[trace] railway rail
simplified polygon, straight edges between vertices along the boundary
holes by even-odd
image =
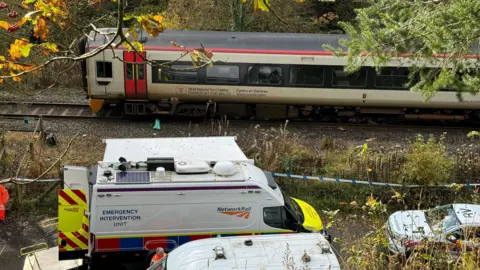
[[[121,118],[121,116],[113,115],[111,111],[107,111],[102,115],[97,115],[92,113],[88,104],[74,103],[62,103],[24,102],[0,102],[0,118],[19,118],[38,117],[42,116],[44,118],[72,118],[77,119],[100,118]]]
[[[106,110],[100,115],[92,113],[88,104],[76,103],[59,103],[37,102],[0,102],[0,119],[14,119],[37,118],[41,116],[44,118],[57,119],[124,119],[124,117],[113,110]],[[399,124],[385,124],[372,122],[368,123],[336,122],[295,121],[290,119],[288,125],[292,126],[313,127],[337,127],[339,130],[358,127],[366,127],[374,129],[408,129],[445,131],[452,130],[463,130],[467,131],[473,128],[478,128],[478,124],[471,124],[459,123],[439,125],[439,122],[428,122],[413,120]],[[276,127],[285,124],[285,121],[277,120],[235,120],[229,119],[229,124],[242,125],[256,125]],[[168,122],[183,123],[196,123],[200,122],[205,123],[211,123],[211,119],[197,118],[194,121],[190,118],[174,116],[159,116]],[[139,118],[140,121],[144,121],[152,117]],[[220,120],[220,123],[226,124],[226,120]]]

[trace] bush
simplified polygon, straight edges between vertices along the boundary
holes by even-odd
[[[416,141],[411,146],[410,152],[407,156],[407,160],[403,167],[403,178],[405,183],[423,185],[431,185],[445,183],[449,180],[454,165],[453,160],[449,157],[444,144],[445,134],[443,134],[437,142],[432,134],[426,142],[422,135],[417,135]]]

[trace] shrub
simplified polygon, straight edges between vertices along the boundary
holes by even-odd
[[[403,179],[405,183],[424,185],[430,185],[444,183],[449,179],[452,170],[454,166],[453,160],[448,155],[444,144],[445,134],[442,134],[437,142],[432,134],[426,142],[422,135],[417,135],[416,140],[411,146],[410,152],[407,156],[407,160],[403,167]]]

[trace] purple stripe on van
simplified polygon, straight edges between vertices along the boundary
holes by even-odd
[[[261,189],[261,187],[257,186],[204,186],[202,187],[176,187],[154,188],[109,188],[107,189],[101,188],[96,191],[101,192],[136,192],[161,191],[181,191],[204,190],[232,190],[255,189]]]

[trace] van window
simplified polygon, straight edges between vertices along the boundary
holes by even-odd
[[[296,231],[297,222],[287,210],[284,207],[281,206],[277,207],[265,207],[263,210],[263,218],[265,224],[271,227]]]
[[[253,65],[255,66],[250,66],[248,69],[248,83],[251,84],[272,84],[276,85],[281,84],[282,80],[282,69],[279,67],[267,66]]]
[[[97,78],[112,78],[112,62],[97,61],[96,64],[96,72]]]

